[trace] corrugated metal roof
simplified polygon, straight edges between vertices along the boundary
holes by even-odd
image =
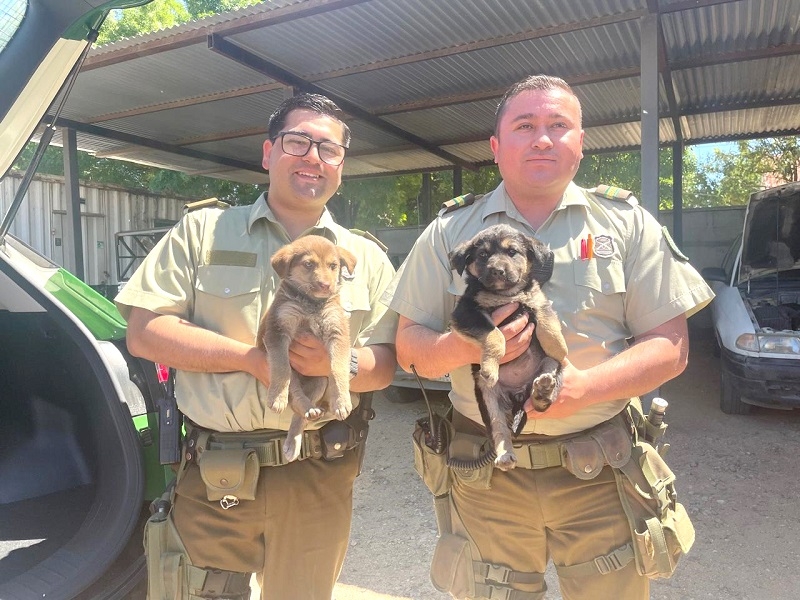
[[[350,122],[354,137],[344,173],[350,176],[487,164],[493,158],[486,142],[492,132],[496,104],[507,87],[525,75],[542,72],[561,76],[571,83],[583,106],[586,151],[592,152],[637,148],[641,143],[640,112],[641,20],[656,14],[665,54],[659,84],[659,142],[696,142],[800,133],[800,0],[417,0],[278,0],[94,49],[62,114],[62,124],[78,130],[79,147],[111,156],[244,181],[266,181],[261,164],[261,149],[268,116],[292,86],[324,92],[358,115]]]

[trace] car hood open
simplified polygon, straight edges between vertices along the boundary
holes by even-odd
[[[753,194],[750,199],[745,217],[743,245],[739,281],[743,282],[800,268],[800,183],[792,183]]]

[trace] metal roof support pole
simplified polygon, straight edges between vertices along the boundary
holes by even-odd
[[[673,237],[678,247],[682,247],[683,237],[682,217],[683,209],[683,196],[682,191],[683,185],[682,174],[684,145],[682,141],[676,141],[672,146],[673,189]]]
[[[641,204],[656,217],[658,213],[659,197],[659,118],[658,109],[659,87],[658,56],[658,14],[649,14],[641,17],[640,43],[641,47],[640,66],[641,128]]]
[[[66,128],[62,130],[62,151],[63,155],[66,211],[67,218],[64,226],[65,238],[64,259],[66,268],[80,279],[85,280],[83,253],[83,240],[81,222],[81,213],[77,150],[77,133],[74,129]]]
[[[461,166],[456,166],[453,170],[453,197],[459,196],[463,194],[463,170]]]

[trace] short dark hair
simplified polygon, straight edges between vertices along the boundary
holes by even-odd
[[[269,118],[268,123],[268,138],[274,142],[285,126],[289,113],[295,110],[308,110],[334,119],[342,123],[343,133],[343,144],[348,147],[351,135],[350,130],[344,120],[344,113],[335,103],[328,98],[319,94],[303,93],[288,98],[282,102]]]
[[[546,75],[532,75],[521,80],[512,85],[505,93],[501,99],[496,110],[494,132],[497,136],[500,121],[502,117],[508,102],[513,98],[523,92],[528,91],[540,91],[560,89],[565,91],[577,98],[574,92],[567,82],[558,77]],[[582,120],[580,102],[578,102],[579,112],[579,117]]]

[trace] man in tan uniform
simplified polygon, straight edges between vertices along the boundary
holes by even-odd
[[[554,255],[553,276],[542,288],[558,314],[569,351],[564,363],[563,387],[553,405],[541,414],[526,403],[527,423],[519,438],[517,469],[451,469],[452,488],[436,490],[440,533],[431,573],[435,586],[457,598],[507,598],[525,600],[543,599],[546,587],[542,576],[551,557],[558,569],[562,596],[569,600],[640,600],[649,596],[647,557],[634,556],[631,523],[640,517],[634,502],[622,504],[620,472],[608,463],[628,464],[634,430],[626,406],[684,371],[688,352],[687,317],[711,301],[712,292],[655,221],[629,193],[613,189],[582,189],[571,182],[582,159],[581,104],[563,79],[534,75],[513,86],[501,100],[490,144],[504,181],[492,192],[463,208],[445,208],[419,239],[383,299],[400,314],[397,341],[398,362],[408,371],[413,364],[420,376],[431,378],[451,374],[454,436],[448,454],[474,459],[485,440],[470,364],[480,362],[480,348],[448,329],[450,314],[467,284],[449,266],[448,255],[456,245],[495,223],[506,223],[548,244]],[[534,325],[523,316],[500,328],[507,342],[504,363],[518,356],[530,343]],[[493,312],[493,321],[499,325],[517,306],[509,305]],[[584,462],[574,465],[579,448],[589,449]],[[618,441],[618,431],[623,431],[623,446],[604,456]],[[684,511],[670,497],[663,509]]]
[[[164,549],[148,554],[149,598],[245,598],[250,573],[258,573],[264,599],[329,600],[347,550],[351,518],[353,482],[358,473],[366,422],[357,407],[353,411],[355,429],[330,420],[312,424],[322,429],[306,433],[300,460],[286,464],[279,449],[291,419],[291,408],[275,415],[266,405],[269,371],[266,353],[256,347],[256,334],[261,317],[272,301],[280,280],[269,264],[274,251],[302,235],[321,234],[357,257],[355,272],[344,274],[340,300],[349,315],[352,346],[350,390],[356,407],[360,393],[384,388],[391,382],[396,365],[393,346],[397,317],[378,301],[395,272],[379,245],[336,224],[325,205],[341,184],[342,161],[351,135],[339,109],[326,97],[304,94],[286,100],[269,119],[269,138],[263,143],[263,165],[270,173],[270,189],[251,206],[205,209],[189,212],[156,246],[115,300],[128,322],[128,346],[133,354],[177,368],[176,399],[187,420],[188,434],[170,520],[179,539],[154,529],[147,532],[148,544],[165,535]],[[331,363],[322,342],[310,335],[296,338],[290,349],[292,367],[306,376],[327,376]],[[333,431],[343,436],[328,443]]]

